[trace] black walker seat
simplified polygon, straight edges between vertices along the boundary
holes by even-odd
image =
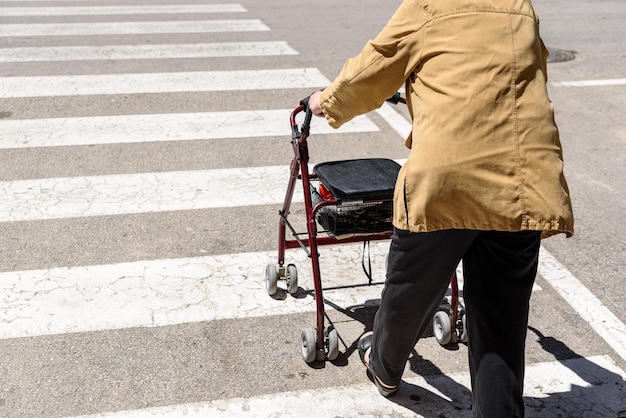
[[[381,158],[369,158],[352,160],[336,161],[321,163],[314,166],[313,172],[332,195],[337,199],[348,201],[359,200],[383,200],[392,199],[400,165],[393,160]]]

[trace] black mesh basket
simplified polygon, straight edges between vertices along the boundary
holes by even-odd
[[[343,237],[359,235],[366,235],[382,233],[392,230],[393,208],[393,201],[381,201],[379,202],[344,202],[340,205],[331,205],[322,207],[317,211],[316,220],[326,233],[339,238]],[[312,186],[311,191],[314,205],[323,200],[316,188]]]

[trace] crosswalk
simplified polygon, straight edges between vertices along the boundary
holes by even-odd
[[[273,41],[257,42],[251,41],[248,42],[194,43],[134,45],[71,46],[47,47],[43,48],[35,47],[28,47],[4,48],[0,50],[0,62],[33,62],[107,60],[177,58],[190,58],[264,56],[297,55],[296,51],[283,41]]]
[[[3,129],[0,133],[0,149],[31,148],[36,147],[89,145],[140,142],[173,141],[231,138],[253,138],[284,135],[284,115],[289,113],[289,108],[275,110],[247,110],[224,112],[212,112],[82,117],[21,120],[8,120],[3,122]],[[363,115],[347,123],[342,128],[343,133],[368,132],[378,131],[378,127]],[[331,128],[321,120],[315,119],[311,125],[317,134],[331,134]]]
[[[267,26],[258,19],[239,19],[237,20],[216,20],[194,21],[185,22],[185,26],[177,22],[109,22],[46,24],[35,23],[29,24],[9,24],[0,26],[0,37],[37,36],[69,36],[147,34],[174,33],[201,33],[224,32],[240,32],[245,31],[250,32],[270,30]]]
[[[98,75],[19,77],[6,78],[0,85],[2,98],[27,97],[36,97],[119,94],[164,93],[173,92],[202,92],[244,90],[260,90],[286,88],[315,88],[328,82],[316,69],[302,69],[254,70],[165,73]]]
[[[18,235],[27,222],[44,229],[55,222],[80,225],[86,219],[106,226],[109,219],[142,216],[215,216],[225,210],[246,208],[260,223],[257,231],[239,231],[242,241],[276,233],[277,216],[269,218],[258,208],[279,207],[285,195],[289,159],[283,165],[267,164],[265,155],[246,155],[238,165],[189,169],[182,164],[175,170],[138,171],[130,166],[111,172],[29,176],[14,155],[48,151],[53,157],[108,147],[168,145],[182,150],[190,144],[227,142],[243,155],[253,140],[270,139],[267,155],[289,149],[288,103],[296,105],[299,97],[330,82],[318,68],[300,65],[299,52],[285,40],[271,38],[272,28],[241,3],[150,1],[113,5],[97,0],[32,2],[0,0],[0,107],[0,162],[24,174],[13,180],[0,179],[0,226]],[[304,410],[307,416],[470,416],[469,377],[463,370],[423,377],[408,377],[395,404],[375,396],[352,354],[353,374],[341,371],[342,381],[304,380],[310,373],[330,373],[330,369],[312,370],[299,359],[299,328],[290,330],[296,350],[283,357],[285,364],[299,367],[300,385],[264,390],[262,372],[253,365],[241,365],[233,392],[250,396],[230,396],[231,390],[203,388],[186,397],[187,387],[177,387],[169,397],[150,392],[151,381],[142,375],[130,379],[143,384],[117,382],[120,393],[140,392],[137,398],[119,395],[98,400],[99,381],[81,380],[71,375],[89,375],[93,362],[78,371],[87,353],[51,354],[43,342],[58,341],[61,346],[70,335],[99,341],[118,331],[131,336],[145,329],[171,329],[188,324],[205,325],[216,333],[206,339],[224,337],[212,327],[233,320],[242,330],[265,321],[294,324],[288,317],[311,318],[315,310],[307,254],[290,249],[289,259],[300,266],[299,295],[278,300],[266,296],[262,269],[276,258],[275,249],[265,247],[242,253],[233,245],[215,253],[172,258],[165,252],[143,258],[109,262],[105,253],[88,265],[61,264],[42,258],[39,269],[8,269],[0,264],[0,416],[87,416],[98,417],[189,416],[300,416]],[[340,348],[346,360],[363,325],[353,311],[376,306],[380,293],[387,244],[378,242],[369,247],[374,285],[363,286],[362,245],[350,244],[325,248],[321,266],[331,318],[346,325]],[[552,415],[541,415],[547,405],[557,405],[571,386],[612,388],[605,409],[618,410],[625,391],[624,373],[607,355],[584,359],[536,362],[529,370],[528,406],[541,417],[572,413],[596,395],[592,390]],[[406,118],[386,104],[374,114],[357,118],[335,132],[317,118],[311,127],[316,136],[348,138],[356,134],[394,137],[387,141],[401,143],[409,128]],[[2,363],[3,351],[22,341],[34,349],[23,354],[36,365],[57,366],[62,356],[68,369],[63,393],[50,389],[44,395],[52,399],[73,396],[94,386],[84,399],[41,405],[28,388],[44,386],[58,377],[32,369],[9,373],[13,365]],[[157,105],[136,100],[132,111],[81,114],[81,109],[71,107],[74,98],[101,100],[107,97],[164,97]],[[80,63],[119,63],[130,61],[134,70],[86,73]],[[214,100],[206,106],[213,111],[180,109],[169,94],[182,94],[199,101]],[[239,59],[268,57],[275,66],[243,69],[236,66]],[[67,104],[67,113],[48,117],[36,105],[56,101]],[[248,99],[220,110],[219,99],[236,91]],[[171,71],[171,59],[199,60],[198,65]],[[13,74],[12,65],[38,67],[38,75]],[[2,259],[20,251],[6,236]],[[252,105],[257,97],[278,102],[274,107]],[[122,356],[111,363],[115,373],[126,367]],[[224,59],[215,68],[205,69],[207,61],[216,58]],[[251,358],[258,358],[264,347],[249,347]],[[295,197],[295,216],[302,215],[299,194]],[[274,345],[278,332],[263,328]],[[56,63],[56,74],[46,75],[45,67]],[[214,42],[213,34],[230,34],[229,38]],[[226,340],[219,345],[240,347],[240,343]],[[557,377],[545,384],[541,378],[547,373]],[[132,44],[132,35],[141,35],[144,42]],[[221,241],[208,230],[206,240]],[[228,377],[212,376],[217,385]],[[217,367],[207,359],[206,368]],[[546,276],[551,265],[543,264]],[[197,383],[204,377],[192,375]]]

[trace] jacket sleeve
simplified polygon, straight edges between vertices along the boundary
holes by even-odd
[[[401,87],[418,65],[421,57],[423,29],[428,17],[420,0],[405,0],[375,39],[368,42],[358,55],[346,61],[341,72],[336,78],[322,93],[320,101],[325,116],[330,126],[337,128],[358,115],[363,114],[378,108]]]

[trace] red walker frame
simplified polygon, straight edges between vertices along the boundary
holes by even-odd
[[[343,202],[334,196],[313,205],[311,190],[311,180],[318,180],[318,175],[309,172],[309,154],[307,140],[309,136],[312,113],[308,106],[308,97],[290,113],[290,121],[294,156],[290,165],[290,175],[284,201],[279,216],[278,265],[268,264],[265,271],[266,290],[270,296],[275,297],[280,291],[277,284],[280,279],[286,280],[286,291],[294,296],[297,292],[297,270],[294,264],[285,265],[285,250],[301,247],[311,259],[314,285],[314,295],[316,306],[316,329],[306,328],[302,330],[302,354],[305,362],[310,363],[316,360],[335,360],[339,354],[337,330],[331,326],[325,327],[325,311],[320,270],[318,246],[390,239],[392,231],[347,237],[340,240],[333,236],[318,237],[316,214],[324,206],[340,206]],[[451,281],[450,307],[437,312],[433,321],[433,331],[438,342],[442,345],[466,340],[464,311],[460,309],[457,277],[455,272]],[[289,224],[288,217],[296,184],[298,179],[302,180],[306,216],[307,238],[299,238],[306,233],[299,233]],[[406,103],[404,99],[398,93],[388,100],[393,103]],[[295,117],[305,111],[304,121],[299,130]],[[378,198],[370,202],[392,201],[392,199],[382,199]],[[293,239],[287,239],[287,227],[292,234]],[[362,203],[370,203],[367,199]]]

